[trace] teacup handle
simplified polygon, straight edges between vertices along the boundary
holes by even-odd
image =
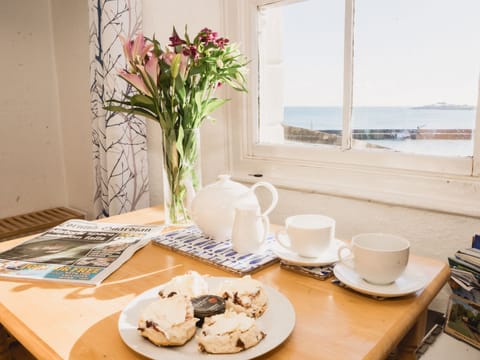
[[[288,244],[281,239],[284,238],[288,237],[287,234],[286,229],[284,228],[277,231],[276,230],[275,236],[276,242],[283,247],[289,250],[291,250],[291,245],[289,242]]]
[[[264,187],[270,191],[272,198],[272,199],[270,206],[260,215],[264,216],[268,215],[275,207],[277,205],[278,201],[278,193],[275,187],[271,184],[267,182],[256,182],[251,188],[252,191],[256,191],[254,190],[259,187]]]
[[[351,262],[351,261],[353,258],[353,252],[351,247],[347,245],[342,245],[338,248],[337,253],[338,259],[339,262],[343,262],[346,265],[352,267],[353,265]],[[347,249],[350,254],[350,256],[342,257],[342,252]],[[346,260],[350,260],[350,261],[346,261]]]

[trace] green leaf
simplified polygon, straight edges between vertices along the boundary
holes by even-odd
[[[180,99],[180,103],[184,104],[186,99],[186,93],[185,84],[181,77],[178,77],[175,82],[175,90],[178,95]]]
[[[157,107],[158,105],[153,98],[140,94],[136,94],[138,95],[133,95],[130,99],[131,107],[137,109],[144,109],[144,110],[156,115],[158,113],[158,109]]]
[[[104,107],[108,111],[125,113],[139,115],[144,116],[148,118],[156,121],[159,122],[159,118],[154,114],[144,109],[140,108],[126,108],[119,106],[114,106],[113,105]]]
[[[159,57],[163,52],[161,48],[161,46],[158,40],[155,39],[155,35],[153,35],[153,39],[152,41],[154,48],[153,52],[155,56],[155,57]]]
[[[124,101],[113,99],[109,99],[111,100],[106,100],[106,103],[112,104],[112,103],[125,105],[129,106],[131,105],[130,101]],[[104,105],[104,109],[105,108],[109,106],[113,106],[111,105]]]
[[[227,102],[227,100],[223,99],[215,98],[211,98],[213,99],[209,99],[203,110],[203,116],[204,116],[208,115]]]
[[[153,105],[154,105],[153,99],[150,97],[145,95],[139,94],[135,95],[133,95],[130,99],[131,102],[133,106],[142,106],[149,107]]]

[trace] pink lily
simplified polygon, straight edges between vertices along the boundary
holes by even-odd
[[[189,58],[188,56],[185,56],[182,52],[181,56],[180,67],[179,71],[181,76],[184,81],[185,79],[187,74],[187,70]]]
[[[139,61],[143,60],[148,53],[153,47],[153,45],[151,44],[146,45],[145,38],[142,33],[139,33],[136,38],[133,45],[132,54],[133,57],[138,59]]]
[[[120,35],[119,38],[122,43],[125,56],[128,62],[133,66],[138,64],[142,64],[146,56],[153,47],[153,44],[146,44],[145,39],[142,33],[138,33],[136,38],[133,40],[127,39]]]
[[[124,54],[126,58],[128,63],[132,62],[132,41],[131,41],[123,36],[119,34],[119,38],[122,44]]]
[[[119,76],[136,88],[136,89],[145,94],[151,96],[151,92],[148,89],[141,76],[136,74],[131,74],[124,70],[119,70]]]
[[[164,61],[167,65],[171,66],[173,59],[176,55],[174,52],[167,52],[162,55],[163,62]]]
[[[145,66],[145,70],[148,75],[153,81],[154,85],[157,86],[157,81],[160,70],[159,64],[158,62],[158,58],[151,56],[147,62]]]

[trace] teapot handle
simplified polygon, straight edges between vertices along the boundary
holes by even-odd
[[[260,217],[263,224],[263,230],[264,228],[261,244],[263,244],[266,242],[269,232],[270,224],[268,216],[264,215]]]
[[[265,216],[266,216],[274,209],[278,202],[278,193],[275,187],[271,184],[267,182],[256,182],[251,188],[252,191],[256,191],[254,190],[259,187],[263,187],[267,188],[270,192],[272,197],[272,200],[270,206],[260,215]]]

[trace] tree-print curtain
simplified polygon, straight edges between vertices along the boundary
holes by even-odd
[[[117,75],[117,70],[125,66],[122,46],[118,39],[119,35],[131,37],[141,30],[141,1],[131,0],[89,0],[90,26],[90,65],[91,105],[93,132],[93,150],[96,188],[95,197],[95,210],[97,218],[105,217],[149,206],[148,166],[146,148],[146,127],[145,120],[128,115],[108,112],[103,109],[105,100],[119,97],[116,93],[125,93],[130,90]]]

